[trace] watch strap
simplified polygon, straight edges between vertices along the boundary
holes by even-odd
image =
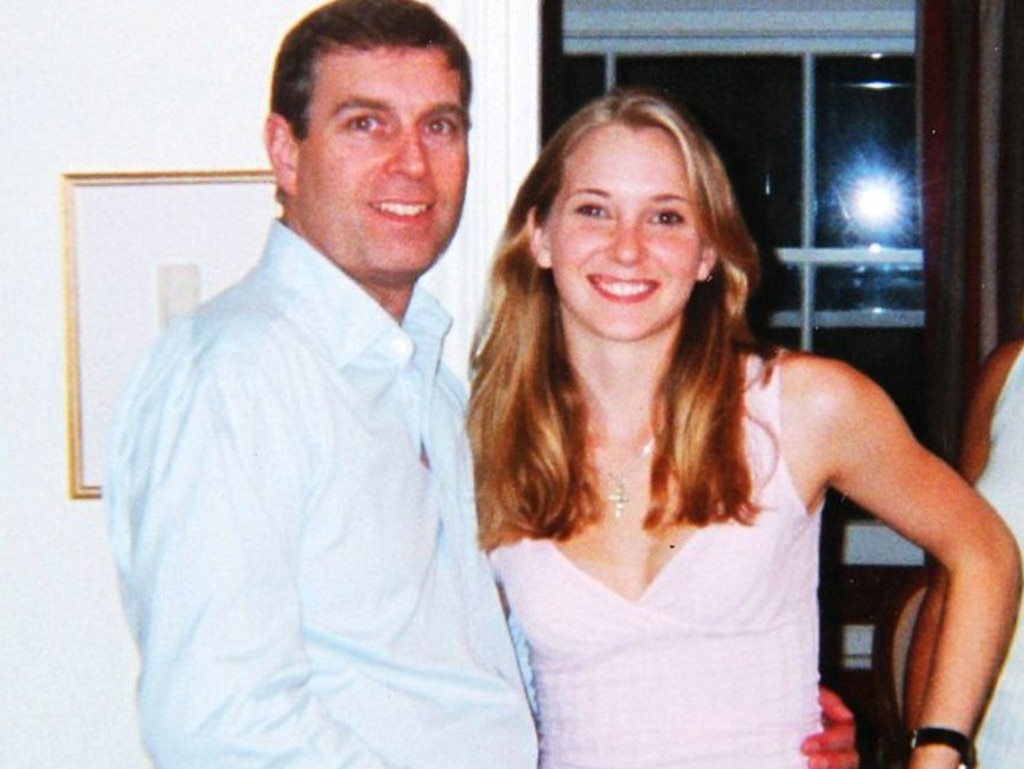
[[[971,769],[975,764],[975,756],[974,745],[968,736],[958,731],[942,727],[921,727],[911,732],[910,745],[911,750],[920,746],[936,744],[944,745],[952,748],[958,752],[960,757],[960,766],[964,769]]]

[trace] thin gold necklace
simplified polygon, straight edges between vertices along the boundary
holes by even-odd
[[[612,492],[606,495],[606,499],[611,505],[613,519],[617,521],[621,520],[626,505],[631,499],[625,484],[625,474],[621,473],[605,471],[606,475],[611,479],[613,486]],[[653,452],[654,442],[653,436],[642,448],[637,458],[647,461]]]

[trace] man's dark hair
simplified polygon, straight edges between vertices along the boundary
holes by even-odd
[[[316,64],[325,53],[341,47],[369,50],[380,48],[406,48],[437,49],[444,54],[450,67],[460,74],[460,104],[468,110],[471,94],[470,56],[458,35],[432,8],[415,0],[336,0],[313,11],[294,26],[283,40],[276,59],[271,90],[271,111],[287,119],[296,138],[304,139],[308,131],[308,109],[314,86]]]

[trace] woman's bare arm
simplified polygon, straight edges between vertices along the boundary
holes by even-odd
[[[808,356],[793,356],[783,364],[783,448],[795,480],[808,500],[819,498],[827,487],[835,488],[904,536],[929,551],[949,572],[949,589],[937,636],[933,673],[927,683],[921,711],[922,721],[972,733],[1008,644],[1018,601],[1020,570],[1016,544],[1009,530],[995,512],[956,472],[918,443],[895,407],[879,386],[844,364]],[[941,746],[916,751],[911,767],[942,766],[950,750]]]

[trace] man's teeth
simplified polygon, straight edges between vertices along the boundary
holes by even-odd
[[[427,204],[410,204],[389,202],[387,203],[382,203],[377,206],[380,211],[390,214],[400,216],[417,216],[427,211]]]

